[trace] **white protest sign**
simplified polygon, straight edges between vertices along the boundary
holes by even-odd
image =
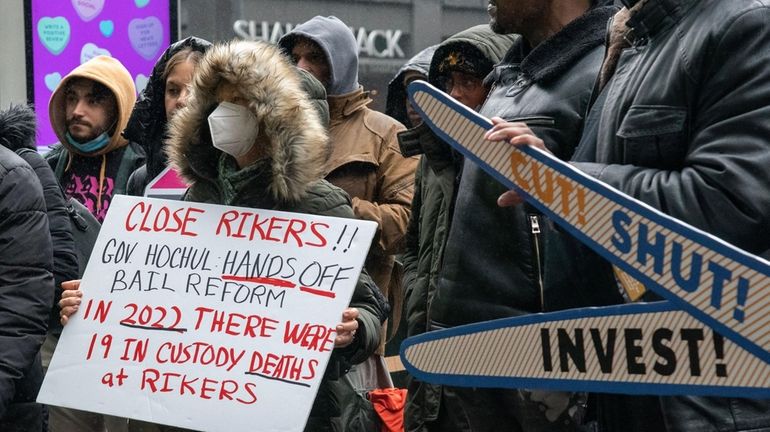
[[[200,430],[215,431],[253,430],[256,424],[263,431],[302,431],[333,347],[335,328],[349,302],[377,225],[372,222],[282,212],[120,196],[113,200],[82,281],[83,302],[63,332],[40,393],[38,402]]]

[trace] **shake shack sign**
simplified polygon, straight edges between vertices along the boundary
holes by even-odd
[[[405,58],[405,53],[400,45],[403,34],[402,30],[394,30],[390,29],[384,30],[377,29],[373,30],[368,30],[362,27],[356,28],[350,27],[356,37],[359,50],[359,56],[378,58]],[[236,20],[233,25],[233,29],[237,37],[247,40],[261,40],[273,43],[277,43],[281,37],[292,30],[295,25],[288,23],[247,20]]]

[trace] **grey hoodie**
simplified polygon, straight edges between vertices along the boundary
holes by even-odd
[[[333,16],[326,17],[316,16],[308,21],[296,27],[279,40],[279,45],[289,56],[299,37],[304,37],[313,41],[321,47],[327,58],[330,68],[330,83],[327,89],[327,94],[331,96],[346,94],[357,90],[359,86],[358,79],[358,48],[355,36],[350,28],[340,20]]]

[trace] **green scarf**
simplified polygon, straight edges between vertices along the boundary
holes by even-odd
[[[272,176],[271,162],[269,158],[262,159],[247,167],[239,169],[236,160],[230,155],[223,153],[220,158],[218,166],[219,180],[224,205],[236,205],[261,208],[272,208],[276,204],[268,189],[271,184]]]

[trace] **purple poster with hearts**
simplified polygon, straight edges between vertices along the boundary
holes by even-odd
[[[144,88],[155,62],[170,43],[172,36],[171,20],[172,0],[31,0],[30,8],[31,16],[32,58],[27,61],[32,66],[33,100],[38,120],[38,149],[43,152],[58,141],[51,127],[48,112],[48,104],[53,91],[64,76],[81,64],[98,55],[107,55],[119,60],[130,72],[138,93]]]

